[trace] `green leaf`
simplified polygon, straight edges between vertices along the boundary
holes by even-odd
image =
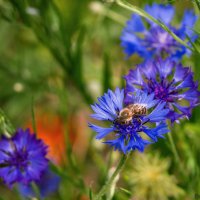
[[[5,114],[1,108],[0,111],[0,132],[1,130],[0,134],[3,134],[7,137],[11,137],[15,132],[15,130],[13,126],[10,121]]]
[[[119,188],[119,189],[129,195],[132,195],[131,191],[128,190],[123,188]]]
[[[194,0],[199,10],[200,10],[200,1],[198,0]]]
[[[93,189],[89,188],[89,196],[90,200],[93,200],[93,195],[92,190]]]

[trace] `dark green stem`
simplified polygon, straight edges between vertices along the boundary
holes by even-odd
[[[166,135],[168,135],[169,140],[172,150],[173,153],[175,158],[176,162],[180,168],[180,169],[184,176],[185,174],[185,172],[184,167],[179,155],[175,145],[174,140],[172,136],[172,133],[170,132]]]
[[[94,200],[100,200],[103,195],[108,191],[111,186],[113,182],[117,176],[121,171],[125,164],[128,158],[128,155],[123,154],[123,155],[116,169],[113,174],[103,187],[101,189],[97,195],[95,196]]]
[[[34,98],[32,95],[31,103],[31,107],[32,121],[32,126],[35,134],[37,135],[37,131],[35,118],[34,105]]]

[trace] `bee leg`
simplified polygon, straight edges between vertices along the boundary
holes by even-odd
[[[119,131],[117,130],[113,131],[116,133],[119,133]]]
[[[147,120],[141,124],[143,125],[149,122],[151,120],[149,119]]]
[[[140,123],[141,125],[142,121],[139,117],[138,115],[136,118],[139,123]]]

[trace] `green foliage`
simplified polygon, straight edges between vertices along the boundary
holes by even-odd
[[[4,112],[0,109],[0,133],[8,137],[12,136],[15,132],[15,129],[14,128],[7,117]]]

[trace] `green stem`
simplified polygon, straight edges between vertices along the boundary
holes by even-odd
[[[200,4],[199,0],[195,0],[195,2],[199,10],[200,10]]]
[[[32,182],[31,185],[32,188],[34,193],[34,198],[32,199],[40,200],[40,192],[38,187],[35,182]]]
[[[176,161],[178,165],[180,168],[181,172],[185,175],[185,171],[181,160],[175,145],[171,132],[170,132],[166,135],[168,135],[169,140],[172,150],[173,153]]]
[[[35,118],[34,105],[34,98],[32,95],[31,104],[31,109],[32,119],[32,123],[33,129],[35,134],[37,135],[37,131]]]
[[[161,27],[166,31],[177,41],[181,44],[183,45],[192,51],[194,51],[194,49],[189,46],[188,45],[187,43],[180,38],[175,34],[164,24],[160,21],[153,17],[143,10],[139,8],[136,6],[129,4],[131,3],[126,2],[126,0],[115,0],[116,4],[117,4],[122,7],[126,9],[136,13],[141,16],[152,21]]]
[[[174,155],[177,162],[178,164],[180,162],[180,158],[177,151],[173,138],[171,132],[170,132],[166,135],[168,135],[169,141],[172,148],[172,151]]]
[[[121,159],[116,169],[113,174],[103,187],[101,189],[97,195],[95,196],[94,200],[100,200],[103,195],[108,191],[116,177],[121,171],[125,164],[128,158],[128,157],[129,156],[124,154]]]

